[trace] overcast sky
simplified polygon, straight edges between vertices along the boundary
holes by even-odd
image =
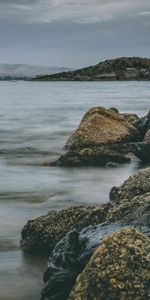
[[[45,65],[62,66],[77,68],[94,64],[106,59],[123,56],[139,56],[150,57],[150,0],[56,0],[0,0],[0,63],[24,63]]]

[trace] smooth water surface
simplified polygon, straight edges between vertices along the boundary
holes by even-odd
[[[39,299],[42,286],[42,277],[46,264],[46,258],[26,254],[19,248],[20,231],[27,220],[45,214],[51,209],[60,209],[75,204],[97,204],[107,202],[111,186],[121,184],[126,178],[137,171],[141,166],[137,159],[133,158],[132,163],[114,169],[110,168],[67,168],[49,167],[48,163],[58,158],[63,151],[63,147],[70,134],[78,125],[84,113],[90,108],[94,106],[116,107],[119,111],[136,113],[140,116],[145,115],[149,109],[150,97],[150,82],[48,82],[19,82],[0,82],[0,262],[0,300],[30,300]]]

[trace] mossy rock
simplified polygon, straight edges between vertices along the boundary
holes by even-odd
[[[132,228],[125,228],[119,232],[111,234],[104,238],[99,246],[96,250],[83,271],[77,278],[76,283],[70,295],[69,300],[134,300],[147,300],[150,296],[150,239],[138,231]]]
[[[117,143],[125,143],[139,139],[138,138],[138,130],[129,122],[120,113],[113,109],[107,109],[103,107],[94,107],[89,110],[83,117],[79,126],[69,139],[66,144],[66,149],[71,149],[87,147]]]

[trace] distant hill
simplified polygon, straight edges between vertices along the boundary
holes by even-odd
[[[56,74],[44,76],[40,76],[35,79],[35,80],[46,81],[87,81],[118,80],[150,80],[150,59],[148,58],[132,57],[123,57],[121,58],[114,59],[110,60],[107,60],[103,62],[101,62],[93,66],[88,67],[73,71],[58,73],[60,74]]]
[[[24,80],[29,80],[37,76],[42,76],[47,74],[51,74],[68,71],[71,69],[66,68],[50,67],[35,65],[17,64],[0,64],[0,80],[15,80],[13,79],[19,80],[17,79]]]

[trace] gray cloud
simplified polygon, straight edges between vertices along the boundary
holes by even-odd
[[[73,0],[25,0],[6,0],[8,1],[0,0],[0,16],[4,19],[15,20],[26,23],[59,21],[70,20],[74,22],[85,23],[94,23],[110,20],[114,18],[123,16],[126,14],[134,14],[139,15],[150,10],[150,4],[149,0],[136,0],[136,5],[134,0],[120,0],[116,1],[112,0]]]
[[[27,63],[62,66],[79,67],[94,64],[104,59],[121,56],[149,56],[150,43],[149,38],[150,14],[150,4],[149,0],[132,0],[36,0],[0,0],[0,58],[1,62],[18,63]]]

